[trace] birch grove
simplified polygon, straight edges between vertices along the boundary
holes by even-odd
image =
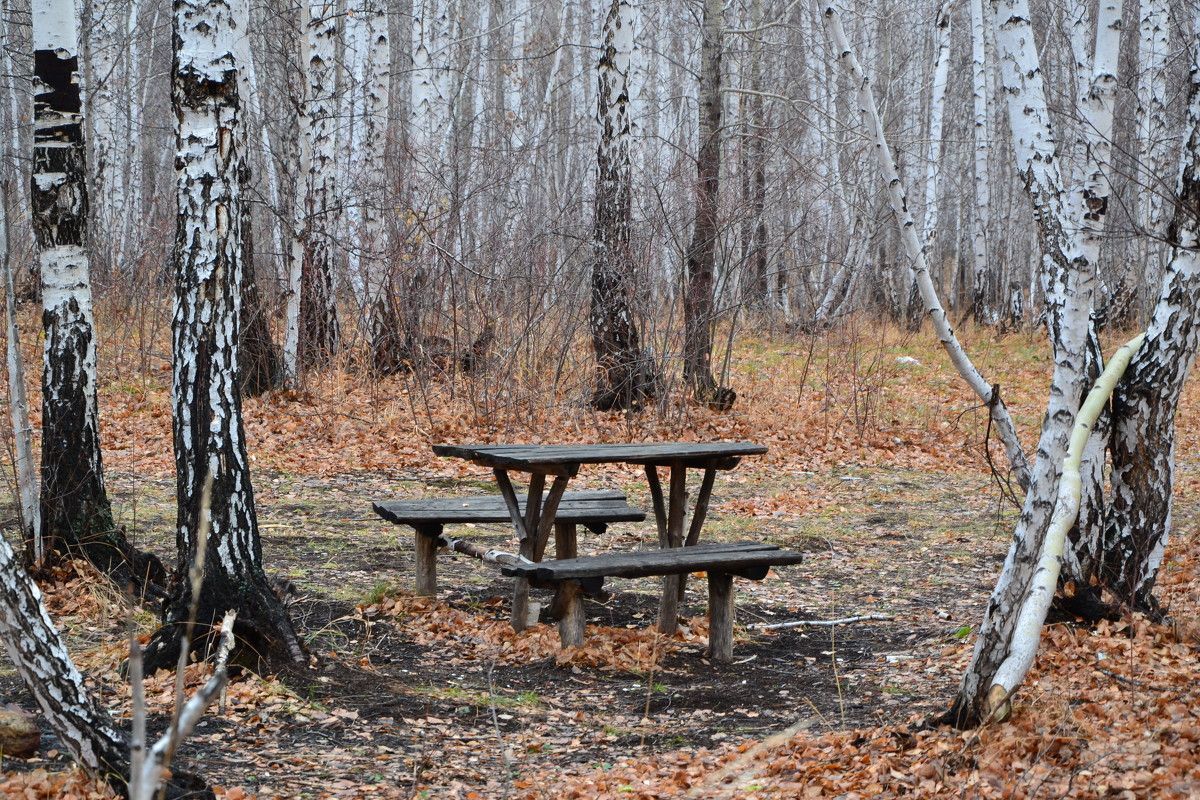
[[[1020,0],[891,0],[875,4],[740,0],[562,2],[306,0],[303,5],[97,0],[80,16],[66,0],[40,0],[5,16],[0,121],[8,131],[0,172],[21,214],[6,214],[15,303],[38,297],[44,325],[41,506],[46,552],[97,543],[101,569],[156,596],[167,573],[121,537],[105,493],[98,424],[95,302],[113,302],[111,338],[123,347],[149,318],[172,329],[179,571],[197,558],[200,486],[210,474],[220,487],[202,609],[206,625],[226,611],[213,598],[247,593],[237,632],[287,661],[305,655],[263,568],[241,407],[243,310],[261,305],[266,337],[281,341],[286,383],[297,390],[332,373],[398,381],[407,389],[442,380],[496,430],[527,424],[533,408],[629,412],[699,405],[728,412],[739,396],[723,370],[732,343],[749,330],[811,343],[829,331],[926,324],[978,401],[1021,498],[1021,514],[949,721],[970,725],[998,715],[1020,683],[994,676],[1027,643],[1017,631],[1060,493],[1060,477],[1080,408],[1117,340],[1144,326],[1147,337],[1081,447],[1079,515],[1059,556],[1064,594],[1159,614],[1154,584],[1171,531],[1176,407],[1196,354],[1197,9],[1172,0],[1076,0],[1051,7]],[[958,334],[966,323],[1045,338],[1051,361],[1045,416],[1035,441],[1021,442],[1001,387],[974,365]],[[165,628],[148,651],[151,664],[170,662],[187,589],[176,587]],[[173,319],[132,297],[163,294],[174,285]]]

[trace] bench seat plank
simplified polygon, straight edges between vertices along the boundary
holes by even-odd
[[[395,524],[416,525],[434,523],[510,523],[511,518],[503,498],[498,495],[374,502],[372,507],[380,517]],[[618,490],[565,492],[555,516],[556,520],[585,524],[589,522],[637,522],[646,519],[646,512],[628,505],[625,495]],[[525,509],[525,498],[519,498],[519,504],[523,514]]]
[[[446,542],[442,539],[443,525],[458,523],[512,523],[512,516],[505,498],[497,495],[479,495],[453,498],[431,498],[375,502],[372,509],[387,522],[413,527],[415,531],[415,566],[417,595],[431,596],[437,593],[436,556],[438,548]],[[553,517],[557,552],[565,557],[576,555],[576,526],[581,524],[597,534],[603,534],[611,522],[639,522],[645,520],[646,512],[629,505],[624,494],[614,490],[563,492]],[[535,560],[541,558],[545,539],[531,544],[530,556]],[[526,510],[526,498],[520,497],[516,499],[522,516]]]
[[[737,542],[624,553],[617,553],[501,568],[505,576],[521,576],[543,582],[599,577],[644,577],[656,575],[682,574],[699,571],[733,572],[747,568],[800,563],[804,559],[801,553],[783,550],[776,545],[754,542]]]
[[[583,644],[584,621],[580,594],[599,595],[606,577],[639,577],[676,575],[696,571],[707,571],[709,591],[710,655],[715,662],[729,663],[732,659],[734,608],[732,582],[734,575],[761,581],[773,566],[801,563],[804,555],[767,543],[743,541],[627,553],[620,553],[502,567],[503,575],[524,577],[532,581],[558,584],[559,630],[563,647]]]

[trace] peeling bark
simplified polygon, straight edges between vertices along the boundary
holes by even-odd
[[[155,556],[134,550],[114,520],[104,485],[97,404],[96,352],[88,251],[88,194],[73,3],[55,0],[34,13],[35,75],[33,176],[31,189],[33,228],[38,247],[42,286],[43,314],[42,442],[40,512],[44,554],[85,557],[123,590],[132,587],[140,596],[165,582],[165,572]]]
[[[627,0],[612,0],[605,19],[598,70],[597,117],[599,128],[591,290],[590,325],[597,367],[597,381],[592,400],[593,407],[604,410],[637,408],[656,394],[658,380],[653,362],[642,349],[631,302],[634,265],[629,243],[632,214],[631,132],[629,78],[635,24],[632,4]]]
[[[215,625],[231,607],[239,611],[235,632],[240,644],[261,659],[300,662],[304,651],[278,595],[264,573],[242,418],[238,372],[241,320],[243,185],[246,175],[242,153],[236,39],[248,23],[248,7],[243,3],[175,1],[173,100],[177,115],[177,267],[173,335],[173,435],[177,475],[177,576],[185,575],[198,554],[203,513],[209,526],[197,618],[200,625]],[[191,582],[176,579],[165,609],[163,624],[146,648],[146,670],[173,667],[192,599]],[[204,504],[204,481],[212,479],[211,503]]]
[[[1147,332],[1147,340],[1118,389],[1113,402],[1114,427],[1110,443],[1112,496],[1105,531],[1104,558],[1100,573],[1105,584],[1122,603],[1157,612],[1157,603],[1151,593],[1170,530],[1174,473],[1175,437],[1174,421],[1184,383],[1195,362],[1200,339],[1195,320],[1200,311],[1200,55],[1193,53],[1191,95],[1188,111],[1190,131],[1172,219],[1167,235],[1172,249]],[[1200,34],[1200,16],[1194,22]]]

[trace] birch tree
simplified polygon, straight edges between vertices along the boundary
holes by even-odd
[[[133,585],[141,593],[165,581],[165,573],[155,556],[135,551],[115,523],[104,484],[98,420],[95,336],[88,253],[88,206],[84,132],[78,60],[75,8],[71,0],[39,0],[33,8],[34,76],[35,83],[32,200],[32,222],[39,253],[43,309],[42,443],[40,509],[45,554],[83,555],[123,588]]]
[[[996,304],[996,290],[1000,280],[989,261],[987,245],[987,215],[991,206],[991,190],[988,158],[991,147],[989,135],[988,114],[989,95],[988,90],[986,48],[986,23],[983,0],[970,0],[972,93],[973,109],[973,204],[971,210],[971,247],[972,293],[969,310],[977,323],[991,326],[999,323],[999,314]]]
[[[338,0],[305,0],[309,21],[303,34],[306,56],[303,61],[305,94],[302,117],[300,121],[304,170],[297,173],[305,198],[295,206],[304,215],[295,221],[294,235],[303,251],[299,266],[293,263],[291,272],[300,271],[299,286],[291,284],[295,307],[289,306],[289,319],[295,314],[295,323],[289,323],[288,353],[295,342],[296,355],[292,356],[291,376],[294,380],[302,366],[323,366],[340,349],[341,332],[334,293],[337,257],[337,236],[341,207],[337,192],[337,86],[341,53],[340,23],[343,10]]]
[[[631,305],[633,265],[630,237],[632,211],[631,134],[629,73],[635,30],[634,10],[630,0],[611,0],[605,19],[598,67],[597,120],[599,124],[591,296],[590,323],[597,367],[597,383],[591,403],[599,409],[627,409],[636,407],[656,392],[654,370],[642,348]]]
[[[1032,201],[1041,241],[1048,329],[1055,367],[1031,483],[1001,575],[984,615],[972,659],[947,720],[959,725],[973,725],[1008,712],[1010,690],[992,691],[994,676],[1013,650],[1021,609],[1028,598],[1058,493],[1058,483],[1075,418],[1096,366],[1090,317],[1099,249],[1108,197],[1107,166],[1111,144],[1113,101],[1121,19],[1120,3],[1104,2],[1098,15],[1092,78],[1080,105],[1084,113],[1079,151],[1085,156],[1073,189],[1065,185],[1055,153],[1056,133],[1048,115],[1045,90],[1025,0],[995,0],[994,7],[996,34],[1018,166]],[[1095,472],[1084,481],[1095,483]]]
[[[3,273],[5,305],[6,352],[9,406],[14,442],[15,473],[19,503],[20,527],[27,551],[33,563],[40,565],[44,557],[38,490],[34,472],[32,429],[28,414],[23,358],[21,353],[14,285],[10,258],[11,246],[8,221],[10,209],[9,181],[0,177],[0,269]]]
[[[724,15],[724,0],[703,0],[701,26],[701,64],[699,78],[698,153],[696,162],[695,207],[691,242],[686,252],[684,268],[684,379],[697,401],[722,410],[732,407],[737,395],[731,388],[719,386],[713,374],[712,361],[714,314],[714,283],[719,233],[719,200],[723,103],[721,98]]]
[[[147,670],[173,666],[193,604],[200,624],[213,626],[231,606],[239,612],[235,634],[260,657],[301,661],[304,652],[282,603],[265,575],[242,421],[238,373],[242,268],[243,184],[246,178],[240,113],[237,40],[248,23],[248,7],[243,0],[176,0],[174,7],[175,62],[171,80],[177,119],[177,268],[173,326],[173,434],[177,479],[177,571],[185,575],[204,547],[203,579],[196,599],[190,581],[175,581],[165,609],[163,624],[146,648]],[[211,503],[206,503],[205,481],[211,481]]]

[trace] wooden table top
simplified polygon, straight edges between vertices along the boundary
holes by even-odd
[[[764,445],[745,442],[721,442],[703,443],[681,442],[648,443],[576,444],[564,445],[513,444],[501,445],[433,445],[435,455],[462,458],[484,466],[496,468],[534,471],[542,469],[583,464],[620,463],[666,465],[679,464],[704,466],[715,463],[721,469],[719,462],[733,460],[731,466],[742,456],[765,454],[769,449]]]

